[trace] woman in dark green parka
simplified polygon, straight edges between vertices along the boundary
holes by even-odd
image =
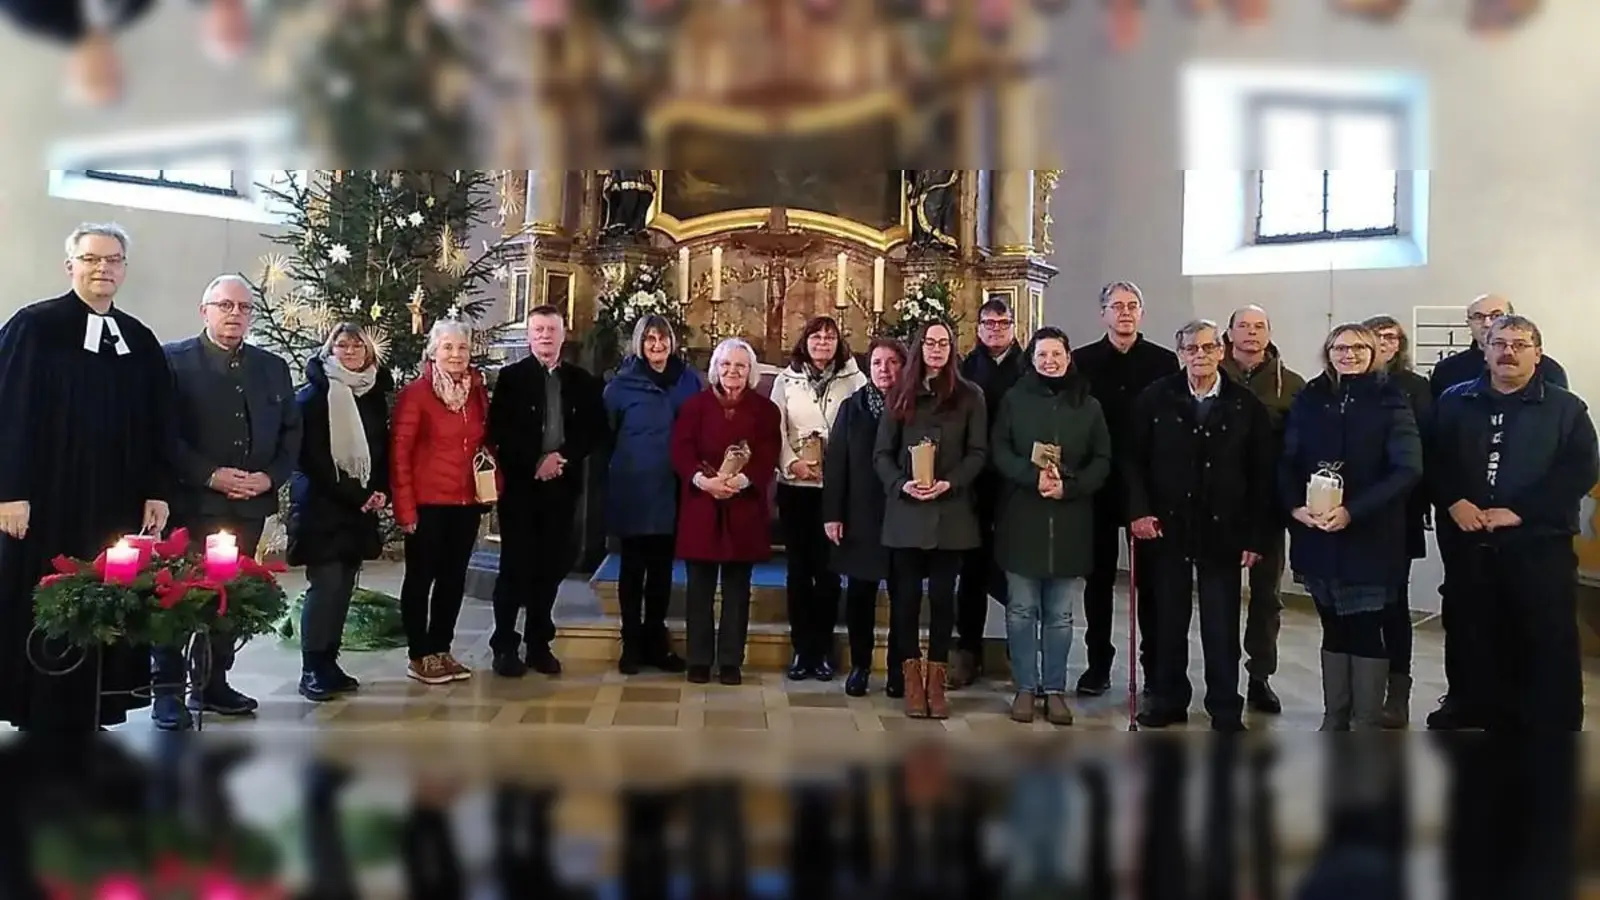
[[[1092,568],[1093,498],[1111,471],[1111,439],[1101,408],[1089,392],[1087,380],[1072,367],[1070,342],[1062,330],[1047,326],[1036,331],[1027,352],[1032,367],[1002,399],[992,437],[990,454],[1003,482],[996,526],[996,559],[1008,581],[1007,635],[1016,693],[1011,714],[1016,721],[1033,721],[1036,695],[1043,688],[1047,719],[1055,725],[1071,725],[1072,714],[1064,699],[1075,608],[1082,603],[1086,577]],[[1058,463],[1050,464],[1042,454],[1056,447]]]

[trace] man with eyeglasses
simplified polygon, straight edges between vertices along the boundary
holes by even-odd
[[[1206,687],[1205,705],[1215,731],[1243,731],[1243,698],[1239,693],[1241,570],[1258,565],[1270,533],[1283,527],[1274,510],[1275,460],[1271,425],[1265,406],[1248,389],[1219,372],[1225,350],[1219,326],[1208,320],[1195,320],[1174,335],[1184,369],[1157,380],[1134,401],[1117,459],[1126,483],[1128,526],[1135,539],[1142,605],[1156,606],[1152,653],[1154,676],[1144,709],[1137,715],[1138,724],[1155,729],[1185,722],[1192,692],[1188,674],[1189,626],[1197,592]]]
[[[1430,730],[1485,728],[1521,731],[1579,731],[1583,722],[1583,688],[1576,606],[1577,561],[1573,547],[1581,502],[1600,477],[1600,449],[1586,403],[1541,373],[1542,336],[1534,321],[1509,313],[1492,322],[1484,338],[1490,369],[1473,380],[1452,386],[1438,399],[1428,431],[1428,481],[1441,514],[1438,523],[1449,591],[1444,599],[1451,618],[1446,633],[1447,656],[1453,652],[1458,664],[1449,672],[1449,716],[1429,716]]]
[[[1485,346],[1490,328],[1500,318],[1514,313],[1514,306],[1509,300],[1494,294],[1485,294],[1478,297],[1467,307],[1466,316],[1473,342],[1466,348],[1439,360],[1434,364],[1429,380],[1433,396],[1437,398],[1453,385],[1474,380],[1485,374],[1489,367]],[[1552,357],[1542,354],[1538,363],[1538,372],[1546,382],[1564,388],[1568,388],[1568,377],[1561,365]]]
[[[964,687],[982,674],[983,638],[991,594],[1003,605],[1007,600],[1006,581],[996,562],[994,542],[995,515],[1001,486],[998,474],[990,462],[973,485],[973,493],[982,542],[980,547],[966,554],[958,585],[956,620],[956,651],[952,658],[949,681],[952,688]],[[960,362],[961,375],[978,386],[984,394],[990,424],[995,422],[1001,400],[1029,367],[1025,354],[1017,342],[1013,312],[1006,301],[996,298],[986,301],[978,311],[978,345]]]
[[[278,489],[289,479],[298,462],[302,425],[289,368],[279,356],[244,342],[255,310],[255,291],[242,276],[227,273],[212,280],[203,291],[200,310],[204,325],[200,335],[167,345],[166,352],[177,390],[171,450],[177,483],[173,501],[174,525],[188,528],[195,541],[224,530],[235,537],[240,554],[255,557],[266,519],[278,511]],[[193,726],[191,711],[203,710],[227,716],[250,716],[259,704],[227,683],[236,648],[232,635],[216,634],[210,637],[209,666],[202,672],[204,685],[185,701],[179,685],[185,681],[181,648],[161,647],[152,651],[153,721],[160,730],[187,730]]]
[[[1114,589],[1118,572],[1123,529],[1129,521],[1125,508],[1125,492],[1116,462],[1126,433],[1129,411],[1138,395],[1155,381],[1178,371],[1179,361],[1175,353],[1146,339],[1140,331],[1143,316],[1142,293],[1131,281],[1115,281],[1100,291],[1099,302],[1105,337],[1074,350],[1071,361],[1089,381],[1091,392],[1100,405],[1113,441],[1113,473],[1094,499],[1093,566],[1085,588],[1084,605],[1088,667],[1075,687],[1080,696],[1098,696],[1109,691],[1115,650],[1111,639],[1114,610]],[[1139,653],[1145,687],[1150,686],[1153,669],[1148,649],[1155,626],[1155,604],[1142,604],[1137,611],[1141,639]]]
[[[127,710],[143,704],[123,693],[148,683],[147,656],[124,644],[78,649],[33,635],[33,592],[57,554],[91,560],[122,535],[163,531],[169,515],[165,439],[172,386],[159,341],[149,329],[114,301],[127,272],[129,240],[124,229],[112,224],[84,224],[65,240],[65,271],[72,287],[64,295],[22,307],[0,329],[0,588],[0,718],[26,731],[86,733],[125,721]]]

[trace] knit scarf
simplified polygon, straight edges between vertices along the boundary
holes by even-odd
[[[337,469],[353,477],[364,487],[369,483],[372,472],[372,461],[370,449],[356,399],[363,396],[375,386],[378,371],[375,365],[358,372],[353,372],[345,368],[330,354],[324,358],[324,371],[328,380],[328,403],[330,450]]]
[[[886,407],[885,394],[875,385],[870,382],[861,389],[865,398],[867,406],[873,417],[881,419]]]
[[[470,396],[471,386],[470,374],[458,381],[449,376],[439,366],[431,366],[431,374],[433,390],[440,401],[453,413],[462,411],[466,405]]]

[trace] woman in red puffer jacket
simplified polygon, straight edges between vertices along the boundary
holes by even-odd
[[[428,685],[469,679],[472,672],[454,658],[451,649],[465,588],[466,573],[486,506],[478,502],[475,483],[478,453],[491,453],[486,436],[488,397],[481,373],[471,367],[471,330],[458,320],[440,320],[430,332],[422,375],[399,392],[391,425],[390,481],[396,522],[405,534],[405,573],[401,595],[402,617],[409,649],[408,677]]]

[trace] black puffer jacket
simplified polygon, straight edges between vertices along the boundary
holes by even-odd
[[[374,491],[389,495],[389,406],[395,385],[388,371],[380,367],[374,387],[356,401],[372,457],[372,477],[366,486],[336,468],[332,458],[329,427],[328,380],[321,355],[314,355],[306,365],[307,382],[297,393],[304,429],[298,465],[290,481],[290,509],[287,524],[287,560],[290,565],[308,565],[333,562],[354,563],[378,558],[383,548],[377,513],[361,513],[361,508]]]

